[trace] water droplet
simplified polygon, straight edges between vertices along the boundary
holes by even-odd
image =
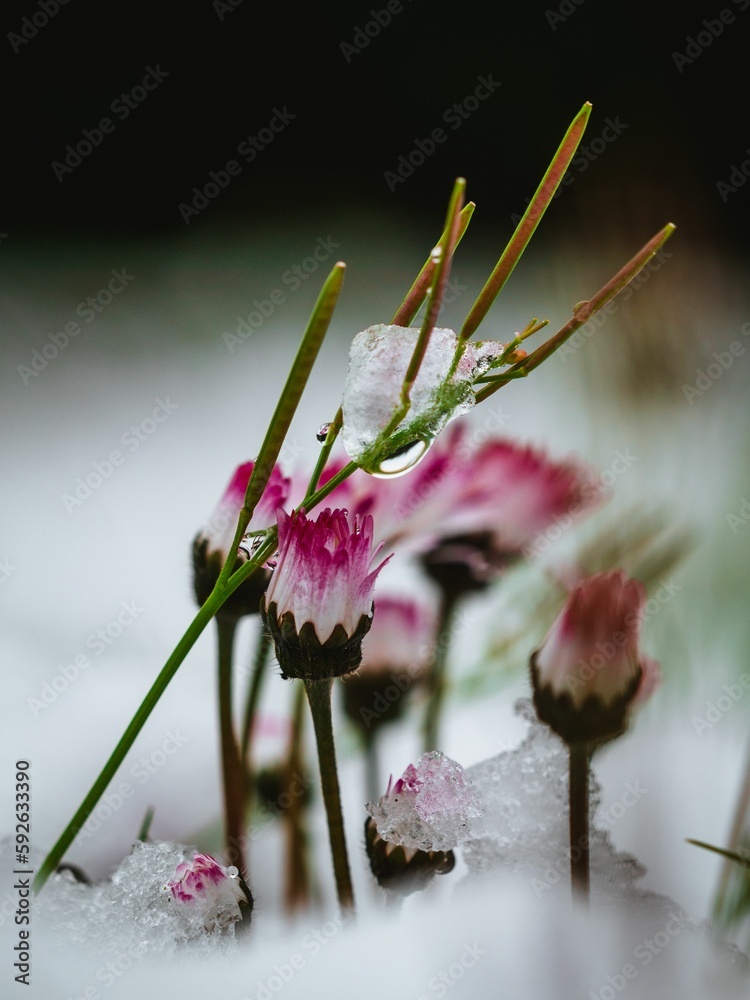
[[[441,246],[437,245],[431,252],[430,258],[433,263],[437,264],[441,261],[443,251]]]
[[[405,474],[415,467],[426,455],[432,443],[432,439],[419,438],[399,448],[380,462],[378,468],[370,473],[376,478],[391,478]]]
[[[326,439],[330,427],[330,423],[323,423],[318,429],[316,433],[316,438],[320,443],[324,443]]]

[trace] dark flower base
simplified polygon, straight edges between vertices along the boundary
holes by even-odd
[[[600,743],[621,735],[627,727],[628,714],[641,680],[640,668],[627,688],[610,705],[606,705],[598,695],[590,695],[577,707],[569,693],[557,694],[547,685],[540,684],[535,652],[530,662],[534,704],[538,718],[555,732],[567,743]]]
[[[360,667],[362,657],[361,644],[371,625],[371,616],[362,615],[353,633],[350,637],[341,624],[337,624],[331,636],[321,645],[312,622],[306,621],[298,632],[292,612],[287,612],[278,620],[276,603],[272,603],[267,610],[261,604],[261,614],[267,629],[273,640],[283,679],[323,680],[348,674]]]

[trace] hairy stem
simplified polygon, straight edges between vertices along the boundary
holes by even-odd
[[[346,844],[336,760],[332,720],[331,700],[332,678],[320,680],[305,680],[304,684],[312,715],[317,747],[323,797],[326,812],[336,885],[339,903],[344,913],[352,916],[354,909],[354,897]]]
[[[237,618],[219,614],[216,618],[218,638],[218,696],[224,815],[224,826],[227,860],[237,866],[241,873],[246,874],[246,861],[244,849],[244,823],[245,783],[239,747],[234,728],[232,705],[232,673],[234,644],[237,626]]]
[[[569,818],[571,883],[574,896],[588,906],[589,899],[589,746],[584,742],[576,742],[569,745]]]

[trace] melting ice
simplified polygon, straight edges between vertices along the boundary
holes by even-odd
[[[436,328],[432,331],[419,372],[411,390],[409,411],[393,432],[384,437],[384,432],[399,406],[403,382],[420,334],[419,328],[379,324],[368,328],[355,337],[350,349],[348,374],[342,400],[343,421],[342,441],[347,454],[369,473],[383,476],[402,474],[415,466],[425,455],[433,439],[449,421],[469,411],[475,400],[472,384],[478,376],[488,370],[492,362],[502,351],[502,345],[491,341],[467,343],[460,361],[452,373],[458,342],[456,334],[448,328]]]

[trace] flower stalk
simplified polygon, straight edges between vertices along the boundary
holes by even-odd
[[[569,745],[569,820],[571,885],[575,897],[585,905],[588,904],[590,883],[589,862],[589,746],[584,742],[577,742]]]
[[[338,777],[332,721],[331,699],[333,678],[317,680],[308,678],[304,680],[305,690],[310,707],[315,734],[323,797],[327,820],[338,900],[343,912],[350,915],[354,912],[355,902],[347,850]]]
[[[216,617],[218,641],[218,686],[219,720],[224,810],[224,824],[227,859],[242,872],[246,871],[246,859],[243,847],[244,841],[245,792],[246,786],[240,751],[234,727],[232,707],[232,674],[234,645],[237,627],[237,619],[219,613]]]

